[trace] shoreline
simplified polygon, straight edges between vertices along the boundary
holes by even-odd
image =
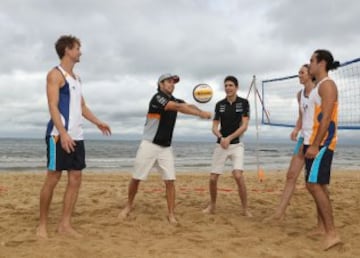
[[[93,174],[100,174],[104,173],[109,174],[132,174],[132,169],[119,169],[113,168],[115,169],[109,169],[105,168],[105,169],[98,168],[94,169],[90,168],[85,168],[83,171],[84,174],[88,173]],[[16,168],[12,169],[0,169],[0,174],[13,174],[11,173],[18,174],[38,174],[47,172],[45,167],[42,169],[20,169]],[[198,171],[197,168],[192,168],[188,170],[177,170],[176,173],[179,174],[202,174],[206,173],[210,174],[210,170],[203,169]],[[334,168],[331,173],[356,173],[360,172],[359,168]],[[265,174],[270,173],[270,174],[275,173],[286,173],[288,169],[271,169],[267,170],[262,167]],[[257,170],[253,169],[246,170],[245,168],[244,174],[248,173],[250,174],[257,173]],[[231,173],[231,169],[229,166],[224,173]],[[150,175],[156,174],[158,173],[155,169]],[[67,171],[63,171],[64,173]]]

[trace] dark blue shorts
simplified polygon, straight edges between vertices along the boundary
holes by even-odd
[[[330,182],[330,177],[331,167],[333,156],[333,151],[327,148],[327,146],[323,146],[319,148],[319,152],[315,158],[316,159],[311,159],[305,158],[305,171],[306,169],[305,177],[305,181],[308,183],[325,184],[329,184]],[[305,155],[309,145],[304,145],[303,151]]]
[[[47,152],[47,168],[49,171],[76,170],[81,170],[86,167],[85,160],[85,150],[84,141],[75,141],[76,144],[74,152],[68,153],[62,148],[59,136],[46,136]]]

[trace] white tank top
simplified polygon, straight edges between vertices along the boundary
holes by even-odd
[[[302,123],[301,136],[304,137],[305,137],[305,132],[304,128],[306,128],[306,126],[305,124],[307,120],[308,122],[309,116],[308,108],[310,104],[309,101],[311,92],[314,90],[313,88],[309,95],[310,96],[305,96],[305,88],[300,91],[300,104],[299,102],[300,111],[302,115]]]
[[[307,99],[304,106],[304,110],[302,116],[302,134],[304,138],[304,142],[305,146],[310,144],[310,139],[313,132],[313,128],[315,116],[315,107],[321,105],[321,98],[318,92],[320,86],[324,81],[331,80],[328,76],[319,81],[316,85],[314,89],[313,88]],[[305,95],[303,98],[306,99]]]
[[[81,101],[82,99],[82,91],[81,82],[79,77],[75,75],[75,78],[68,74],[61,66],[55,67],[63,74],[65,81],[64,86],[59,89],[59,102],[58,107],[60,112],[63,125],[73,140],[84,140],[83,131],[83,122]],[[55,136],[60,135],[58,131],[51,120],[50,120],[48,124],[47,131],[47,136]]]

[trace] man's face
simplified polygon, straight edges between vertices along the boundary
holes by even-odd
[[[224,85],[225,91],[227,97],[232,97],[237,94],[237,91],[238,89],[232,81],[228,80],[229,81],[225,81]]]
[[[78,63],[76,62],[80,62],[80,57],[82,53],[81,53],[80,49],[80,45],[78,43],[74,43],[73,48],[69,49],[71,48],[66,48],[66,53],[70,58],[73,62]]]
[[[321,64],[321,62],[318,62],[317,58],[317,54],[315,53],[311,56],[310,60],[310,64],[309,71],[311,76],[315,76],[316,78],[316,76],[319,72]]]
[[[163,80],[160,84],[160,89],[167,94],[170,94],[170,96],[173,92],[175,87],[175,83],[174,79],[170,78],[168,79]]]
[[[309,69],[307,68],[308,67],[302,66],[298,73],[300,83],[303,84],[307,83],[307,82],[312,79],[311,78],[309,73]]]

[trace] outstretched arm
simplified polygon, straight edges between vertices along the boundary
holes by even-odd
[[[103,122],[98,119],[87,106],[83,97],[82,98],[82,115],[89,121],[97,126],[101,132],[105,135],[111,135],[111,130],[110,126]]]
[[[204,119],[211,119],[211,115],[212,116],[210,112],[204,111],[200,109],[194,105],[185,103],[178,103],[174,101],[170,101],[166,104],[165,109],[165,110],[169,110],[176,111],[186,114],[197,116],[198,116]]]

